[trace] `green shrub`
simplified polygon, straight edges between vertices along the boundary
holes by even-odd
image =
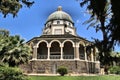
[[[24,75],[23,74],[20,70],[21,69],[15,68],[14,68],[6,66],[0,66],[0,80],[28,80],[28,78]]]
[[[58,73],[62,76],[63,76],[68,73],[68,72],[67,68],[63,67],[59,67],[57,70]]]
[[[109,68],[109,72],[112,74],[120,74],[120,67],[118,66],[114,66]]]

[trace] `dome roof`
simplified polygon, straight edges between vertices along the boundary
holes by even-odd
[[[65,20],[69,21],[73,23],[73,21],[70,15],[67,13],[63,11],[62,12],[62,8],[63,7],[59,6],[57,11],[54,12],[48,17],[47,22],[51,21],[52,20]]]

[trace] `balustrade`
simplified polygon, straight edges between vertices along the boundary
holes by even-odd
[[[61,59],[61,55],[50,55],[50,59]],[[74,55],[63,55],[63,59],[74,59]],[[47,59],[48,57],[48,55],[40,55],[39,54],[38,59]]]
[[[63,59],[74,59],[74,55],[63,55]]]
[[[61,57],[61,55],[50,55],[50,59],[60,59]]]
[[[40,55],[39,54],[38,59],[47,59],[47,55]]]

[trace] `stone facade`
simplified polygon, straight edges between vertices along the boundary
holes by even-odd
[[[60,60],[62,61],[58,60],[49,60],[51,61],[45,60],[47,61],[43,60],[44,61],[38,60],[33,61],[29,62],[32,63],[28,66],[21,66],[25,68],[22,70],[26,73],[30,73],[43,74],[56,74],[57,72],[56,71],[59,67],[63,66],[67,68],[68,69],[68,73],[75,74],[87,73],[90,74],[90,73],[94,74],[98,74],[100,69],[99,66],[100,66],[99,62],[90,62],[86,61],[74,60]],[[31,69],[30,67],[31,65]]]

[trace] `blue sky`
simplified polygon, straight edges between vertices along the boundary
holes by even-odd
[[[5,18],[2,17],[4,16],[0,14],[0,28],[6,29],[10,31],[11,35],[19,35],[24,39],[27,41],[33,38],[34,37],[42,35],[42,29],[44,28],[44,24],[46,21],[48,17],[52,12],[56,11],[58,6],[62,6],[63,11],[64,11],[71,15],[72,18],[75,24],[75,26],[77,30],[77,34],[82,37],[86,38],[87,40],[94,41],[90,38],[92,37],[102,39],[101,33],[100,32],[98,33],[95,32],[95,29],[91,28],[90,27],[87,31],[87,25],[82,25],[82,24],[85,20],[89,19],[89,14],[86,13],[85,8],[81,8],[79,4],[76,0],[34,0],[35,2],[35,4],[30,8],[25,7],[27,6],[23,6],[23,7],[19,12],[17,17],[15,18],[12,17],[12,15],[9,15]],[[120,51],[119,48],[116,48],[116,51]]]

